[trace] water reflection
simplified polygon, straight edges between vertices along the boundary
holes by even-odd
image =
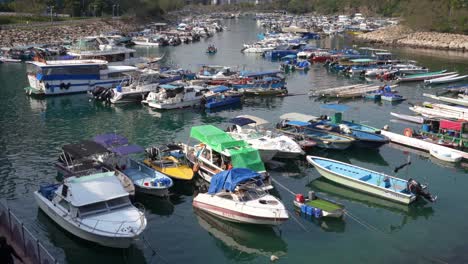
[[[389,228],[393,231],[399,230],[407,223],[409,219],[414,220],[420,217],[428,219],[432,216],[434,212],[431,206],[423,199],[419,199],[411,205],[406,205],[394,202],[369,195],[339,185],[322,177],[310,182],[307,186],[314,190],[327,193],[327,194],[336,199],[341,199],[353,202],[354,203],[358,203],[367,207],[374,208],[383,208],[401,215],[403,216],[401,223],[396,225],[393,225]]]
[[[270,257],[271,255],[282,256],[287,253],[287,245],[280,236],[272,227],[265,226],[245,225],[235,223],[227,222],[207,214],[199,210],[194,210],[199,225],[213,236],[213,237],[221,242],[217,244],[222,250],[228,258],[235,260],[248,261],[255,259],[258,255],[263,256]]]
[[[41,228],[47,231],[47,236],[50,242],[55,246],[62,249],[66,252],[66,262],[71,264],[92,263],[113,263],[117,264],[122,263],[147,263],[143,252],[138,246],[136,241],[128,249],[117,249],[100,246],[94,243],[84,240],[73,235],[59,226],[38,208],[37,221]],[[86,251],[86,255],[82,253]]]
[[[294,214],[298,217],[305,219],[308,222],[310,222],[321,228],[324,232],[342,233],[345,231],[346,223],[347,222],[343,219],[335,218],[329,218],[323,217],[319,219],[316,218],[312,216],[301,213],[299,210],[295,209]]]

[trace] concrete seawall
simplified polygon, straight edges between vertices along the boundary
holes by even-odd
[[[427,48],[434,49],[455,50],[468,52],[468,36],[466,35],[432,32],[420,32],[414,31],[403,26],[399,25],[400,26],[391,26],[376,31],[363,34],[356,36],[355,41],[397,46],[403,46],[415,48]]]

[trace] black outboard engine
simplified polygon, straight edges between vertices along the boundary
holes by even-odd
[[[159,152],[160,151],[156,148],[154,147],[150,147],[146,149],[145,150],[146,154],[147,153],[148,158],[152,160],[156,160],[158,156]]]
[[[437,198],[436,196],[432,196],[426,189],[426,187],[422,185],[414,179],[410,178],[407,183],[407,189],[409,192],[414,194],[418,196],[421,196],[427,200],[431,202],[435,202]]]
[[[91,93],[92,93],[93,97],[95,98],[99,97],[101,93],[105,90],[105,88],[101,86],[96,86],[98,87],[94,87]]]

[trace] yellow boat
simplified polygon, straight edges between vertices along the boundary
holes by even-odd
[[[146,149],[147,155],[148,153],[148,158],[144,160],[144,164],[174,179],[183,180],[192,180],[194,174],[192,168],[185,164],[179,159],[185,156],[181,153],[182,149],[177,145],[171,145],[173,144],[161,147],[153,147]]]

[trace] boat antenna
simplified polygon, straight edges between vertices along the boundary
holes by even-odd
[[[403,168],[409,165],[411,165],[410,155],[408,155],[407,160],[407,162],[399,166],[394,169],[394,173],[396,173]]]

